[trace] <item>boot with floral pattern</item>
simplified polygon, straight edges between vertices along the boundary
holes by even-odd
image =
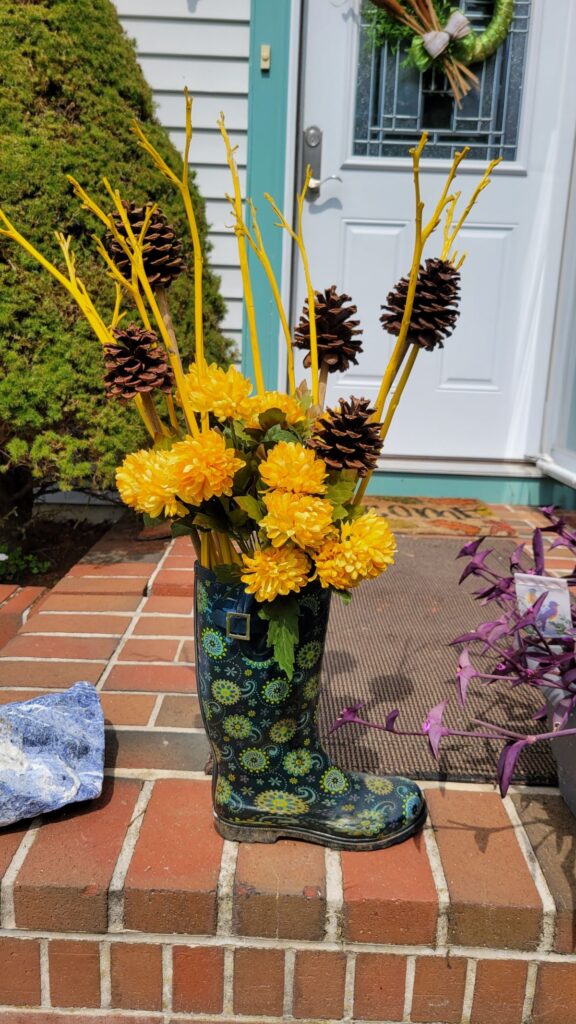
[[[331,594],[313,583],[298,595],[300,639],[295,651],[295,670],[291,681],[278,667],[266,642],[267,624],[258,617],[258,604],[241,586],[219,583],[213,573],[196,565],[195,627],[198,692],[203,719],[214,756],[213,791],[216,829],[223,837],[238,841],[272,842],[281,837],[302,839],[335,849],[374,850],[402,841],[422,827],[427,809],[419,787],[406,778],[381,776],[342,770],[333,763],[318,741],[317,726],[321,668]]]

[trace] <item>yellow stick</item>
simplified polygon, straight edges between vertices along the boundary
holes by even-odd
[[[302,222],[303,206],[312,173],[311,168],[308,166],[303,189],[297,197],[297,232],[294,231],[271,196],[266,193],[265,197],[270,204],[279,221],[278,225],[286,230],[298,247],[302,263],[306,283],[309,312],[312,398],[314,406],[318,404],[319,392],[318,352],[317,347],[317,333],[315,311],[315,295],[311,279],[308,259],[302,232]]]
[[[220,118],[217,123],[225,145],[227,161],[232,177],[234,196],[230,199],[235,217],[235,228],[243,286],[243,290],[249,333],[252,358],[257,394],[263,394],[265,389],[258,338],[248,259],[246,248],[245,229],[241,192],[238,172],[234,155],[234,151],[225,127],[224,116],[221,112]]]
[[[133,121],[132,130],[136,135],[142,148],[148,153],[159,170],[180,192],[189,227],[193,252],[194,278],[195,342],[196,359],[201,379],[205,376],[205,360],[203,314],[203,257],[201,243],[189,185],[189,154],[192,138],[192,100],[186,87],[185,91],[185,141],[181,179],[176,175],[164,160],[137,123]]]
[[[139,281],[152,312],[169,357],[180,399],[189,431],[193,436],[198,437],[200,433],[194,413],[191,409],[188,401],[186,385],[176,338],[169,333],[154,293],[145,271],[141,247],[133,232],[118,190],[113,190],[105,178],[104,184],[113,202],[120,217],[129,242],[127,254],[137,274]]]
[[[256,210],[250,198],[248,202],[251,214],[254,237],[244,224],[246,239],[260,262],[265,272],[272,291],[278,312],[287,347],[287,365],[289,393],[294,394],[296,390],[294,360],[291,332],[286,313],[282,301],[279,288],[263,242],[256,215]]]

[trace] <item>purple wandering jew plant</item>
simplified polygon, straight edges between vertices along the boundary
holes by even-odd
[[[527,575],[542,576],[544,572],[544,533],[556,536],[548,549],[566,547],[575,559],[574,569],[567,578],[569,584],[576,583],[576,534],[555,511],[552,505],[540,509],[549,524],[533,531],[531,549],[531,566],[525,567],[526,543],[520,544],[510,556],[510,573],[506,576],[488,563],[494,549],[483,548],[484,537],[466,543],[456,557],[469,559],[458,583],[470,577],[477,578],[480,585],[473,595],[483,605],[494,604],[501,614],[451,641],[453,645],[462,645],[456,672],[456,689],[459,705],[465,706],[469,689],[475,680],[487,687],[496,680],[509,682],[511,689],[524,686],[539,690],[544,699],[552,688],[558,698],[552,710],[546,703],[533,716],[535,722],[549,717],[552,728],[546,732],[520,733],[480,719],[472,719],[473,730],[458,730],[445,725],[443,719],[449,700],[444,700],[429,711],[420,730],[402,730],[397,724],[399,713],[397,708],[388,713],[383,723],[372,723],[359,715],[364,705],[360,703],[345,708],[331,727],[331,733],[348,724],[358,724],[397,735],[426,736],[431,755],[438,760],[442,738],[449,736],[502,741],[504,745],[496,768],[501,795],[506,796],[520,753],[526,748],[538,742],[576,735],[576,729],[568,725],[576,706],[576,662],[574,645],[576,618],[576,609],[571,601],[572,625],[553,638],[546,634],[546,593],[542,593],[528,610],[519,610],[515,590],[514,574],[520,572]],[[480,672],[473,663],[470,650],[475,644],[477,654],[493,658],[493,672]]]

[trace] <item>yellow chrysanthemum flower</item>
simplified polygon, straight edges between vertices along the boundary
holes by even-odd
[[[277,596],[299,591],[307,585],[310,562],[305,553],[289,544],[281,548],[268,548],[255,552],[253,557],[243,556],[245,570],[242,574],[241,578],[246,587],[247,592],[255,595],[257,601],[272,601]]]
[[[299,496],[287,491],[275,490],[265,494],[264,499],[268,512],[261,520],[260,527],[265,530],[268,537],[274,547],[280,546],[291,540],[300,547],[319,548],[333,529],[332,518],[332,505],[324,499],[307,495]]]
[[[299,494],[324,494],[326,490],[325,478],[326,474],[326,467],[324,462],[316,456],[313,451],[299,444],[282,441],[277,444],[269,451],[267,459],[260,466],[260,474],[264,482],[271,488],[279,488]]]
[[[177,500],[175,483],[172,470],[171,452],[163,450],[156,451],[151,448],[127,455],[122,464],[116,471],[116,484],[121,497],[125,504],[152,517],[157,517],[163,514],[168,517],[183,516],[188,510]]]
[[[234,474],[245,464],[237,456],[235,450],[227,447],[224,437],[212,429],[197,438],[189,436],[174,445],[170,452],[175,490],[181,500],[192,505],[200,505],[202,501],[232,493],[232,485]]]
[[[247,398],[243,404],[241,412],[241,416],[246,426],[252,429],[258,429],[260,425],[258,417],[262,413],[274,408],[279,409],[286,415],[286,419],[289,425],[293,425],[304,420],[306,416],[305,412],[298,400],[290,396],[277,391],[268,391],[261,395],[257,395]]]
[[[372,511],[351,523],[344,523],[342,527],[340,540],[329,540],[315,556],[316,575],[323,587],[333,586],[338,589],[349,589],[357,586],[364,578],[373,578],[381,574],[389,565],[393,564],[396,547],[395,539],[386,520]]]
[[[213,413],[218,420],[240,417],[244,404],[252,389],[252,384],[232,365],[226,371],[214,363],[207,366],[205,376],[201,380],[197,364],[193,364],[186,376],[187,394],[192,409],[199,413]]]

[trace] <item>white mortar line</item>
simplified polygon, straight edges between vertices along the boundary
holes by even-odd
[[[224,840],[217,890],[218,908],[217,936],[226,936],[232,934],[233,926],[234,884],[238,851],[238,844],[232,841]]]
[[[3,879],[0,883],[0,928],[12,930],[16,928],[14,898],[14,883],[27,855],[35,840],[40,828],[41,817],[33,819],[6,871]]]
[[[174,734],[179,734],[206,735],[204,728],[195,727],[159,726],[153,731],[156,733],[160,732]],[[128,732],[143,732],[149,734],[151,731],[151,725],[114,725],[110,724],[105,726],[106,731],[117,733]]]
[[[57,610],[49,609],[51,610],[41,610],[35,613],[35,617],[39,620],[42,618],[48,618],[52,616],[69,617],[100,617],[104,616],[108,617],[131,618],[133,614],[133,610],[105,610],[99,609],[89,610],[83,609],[73,610],[69,609]],[[121,595],[70,595],[71,597],[94,596],[104,597],[113,596],[123,596]],[[147,613],[152,617],[156,617],[155,613]]]
[[[100,952],[100,976],[101,998],[101,1005],[103,1009],[108,1009],[111,1005],[112,998],[111,985],[111,944],[108,942],[100,942],[99,948]]]
[[[413,996],[415,976],[416,960],[416,956],[408,956],[406,962],[405,989],[405,994],[402,1021],[409,1022],[411,1018]]]
[[[462,1013],[461,1024],[470,1024],[473,1003],[477,966],[477,961],[469,958],[467,966],[464,995],[463,1000],[463,1009]]]
[[[180,642],[177,648],[176,653],[174,660],[176,663],[180,663],[180,656],[182,652],[183,646],[187,639],[191,639],[192,636],[180,639]],[[172,638],[177,638],[175,637],[169,637]]]
[[[18,636],[32,637],[77,639],[106,638],[114,639],[123,635],[123,633],[97,632],[80,632],[76,630],[72,631],[39,631],[30,631],[20,632]]]
[[[503,801],[504,806],[515,832],[516,838],[542,903],[542,925],[540,942],[537,948],[539,952],[547,952],[552,950],[555,936],[556,914],[556,906],[544,875],[515,806],[511,798],[507,795]]]
[[[326,900],[325,940],[329,942],[337,942],[341,939],[344,901],[342,866],[339,852],[326,848],[325,853]]]
[[[235,1018],[233,1003],[234,1003],[234,952],[232,948],[226,947],[224,951],[224,967],[223,990],[223,1016],[227,1016]]]
[[[0,658],[0,668],[3,661],[30,663],[62,663],[79,662],[94,664],[106,664],[106,659],[97,659],[84,657],[72,658],[56,658],[41,656],[43,657],[27,657],[8,655],[2,655]],[[65,634],[66,637],[70,638],[71,634]]]
[[[171,1012],[172,1008],[173,970],[173,950],[172,945],[162,945],[162,1008],[163,1012]]]
[[[423,831],[423,835],[429,862],[438,898],[438,917],[436,935],[436,945],[440,948],[446,948],[448,941],[449,911],[450,901],[449,892],[434,831],[431,824],[427,824]]]
[[[40,942],[40,987],[41,997],[40,1004],[42,1008],[47,1008],[51,1006],[50,989],[49,955],[48,952],[48,940],[42,939]]]
[[[332,943],[294,939],[284,940],[262,937],[189,935],[131,931],[111,934],[108,939],[129,945],[150,944],[187,945],[205,948],[262,949],[277,949],[284,952],[290,950],[308,952],[322,952],[382,954],[398,957],[420,957],[446,960],[447,951],[428,946],[414,946],[359,943]],[[488,947],[469,947],[451,946],[448,952],[449,957],[479,960],[520,961],[530,963],[552,963],[576,965],[576,954],[546,953],[509,948],[499,950]],[[27,929],[10,929],[10,938],[62,940],[64,933]],[[72,941],[99,943],[103,941],[102,933],[67,932],[65,938]]]
[[[114,869],[108,892],[108,932],[117,932],[123,930],[124,902],[124,883],[140,831],[145,811],[151,797],[154,783],[149,781],[144,783],[135,805],[131,820]]]
[[[538,962],[530,962],[528,965],[525,996],[521,1018],[522,1024],[531,1024],[532,1020],[532,1013],[535,993],[538,969]]]
[[[206,775],[203,771],[186,770],[131,768],[113,768],[109,767],[104,770],[105,777],[135,779],[143,781],[154,781],[162,779],[184,779],[208,782],[211,782],[211,777]]]
[[[284,965],[284,984],[283,1007],[283,1018],[293,1018],[294,985],[295,961],[296,955],[294,949],[288,949],[285,954]]]
[[[163,699],[163,695],[161,694],[156,697],[156,699],[153,708],[148,721],[144,728],[152,728],[155,724],[162,705]]]
[[[107,663],[104,671],[99,678],[96,688],[101,691],[112,669],[118,662],[119,656],[128,641],[132,636],[144,605],[150,594],[150,589],[168,554],[172,546],[173,541],[168,547],[154,569],[147,582],[145,588],[145,592],[137,607],[132,614],[131,620],[118,645]],[[129,662],[122,664],[132,664]]]
[[[343,1012],[342,1016],[344,1020],[353,1021],[354,1017],[353,1013],[354,1009],[355,983],[356,959],[356,954],[353,953],[348,955],[346,963]]]

